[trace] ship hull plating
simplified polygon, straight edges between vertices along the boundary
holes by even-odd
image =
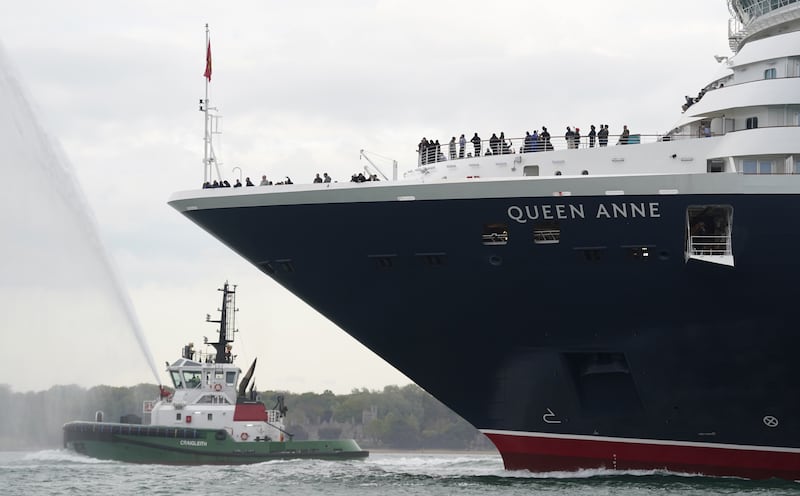
[[[786,221],[800,215],[797,197],[791,194],[666,194],[643,196],[527,197],[305,204],[183,209],[184,214],[345,330],[489,436],[501,452],[507,468],[541,471],[592,467],[666,469],[721,475],[800,478],[800,400],[796,394],[800,380],[795,364],[800,341],[794,314],[800,236]],[[688,207],[722,205],[733,212],[731,230],[733,266],[687,258]],[[485,226],[500,224],[507,230],[506,244],[484,244]],[[559,228],[558,243],[536,243],[534,230],[543,225]]]

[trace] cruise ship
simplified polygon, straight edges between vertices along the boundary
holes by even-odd
[[[174,193],[169,204],[354,337],[483,432],[497,446],[507,469],[543,472],[591,468],[660,470],[740,477],[800,479],[800,336],[794,289],[800,280],[800,259],[793,254],[800,235],[791,219],[800,218],[800,3],[796,0],[728,0],[730,56],[716,58],[725,72],[694,95],[676,97],[677,123],[664,134],[610,136],[607,141],[537,137],[514,151],[496,143],[467,144],[467,153],[421,153],[418,163],[399,180],[199,189]],[[206,181],[214,177],[214,150],[206,139]],[[383,296],[364,306],[364,290]],[[665,116],[667,127],[676,116]]]

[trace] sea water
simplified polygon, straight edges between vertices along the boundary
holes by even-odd
[[[236,496],[260,495],[323,495],[327,496],[377,495],[384,496],[417,495],[435,496],[466,495],[574,495],[578,496],[763,495],[779,496],[800,494],[800,483],[780,480],[754,481],[732,478],[714,478],[654,471],[629,471],[593,470],[536,474],[525,471],[504,471],[499,454],[372,453],[366,460],[337,462],[314,460],[274,461],[242,466],[192,466],[138,465],[97,460],[62,450],[49,450],[36,452],[0,452],[0,484],[4,495],[69,495],[92,496],[220,494]]]

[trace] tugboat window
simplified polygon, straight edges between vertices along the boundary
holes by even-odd
[[[234,372],[227,372],[226,375],[226,384],[229,385],[234,385],[236,377],[236,373]]]
[[[180,377],[180,373],[177,371],[171,371],[171,375],[173,383],[173,384],[176,389],[183,388],[183,384]]]
[[[200,386],[201,380],[201,371],[184,371],[183,374],[184,381],[187,388],[196,388]]]

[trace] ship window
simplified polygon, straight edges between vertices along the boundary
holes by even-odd
[[[226,384],[229,385],[234,385],[236,377],[236,372],[230,371],[226,373]]]
[[[207,419],[208,421],[212,421],[213,419],[213,415],[212,413],[208,413],[207,415]]]
[[[746,119],[746,129],[753,129],[758,128],[758,117],[751,117]]]
[[[764,71],[764,79],[775,79],[776,77],[776,69],[774,68],[769,68]]]
[[[277,260],[276,263],[278,263],[281,268],[286,272],[294,272],[294,268],[293,263],[291,259],[287,259],[283,260]]]
[[[180,421],[181,419],[182,414],[180,413],[176,413],[176,420]]]
[[[537,165],[527,165],[523,167],[523,175],[526,176],[539,176],[539,166]]]
[[[623,246],[623,249],[626,249],[628,253],[628,258],[634,260],[640,260],[644,261],[649,260],[652,256],[654,252],[654,246]]]
[[[372,260],[376,267],[380,269],[387,269],[393,267],[396,263],[397,254],[387,254],[385,255],[368,255],[368,258]]]
[[[195,388],[200,386],[201,380],[201,371],[184,371],[183,374],[184,382],[187,388]]]
[[[770,174],[774,173],[774,161],[769,160],[746,159],[742,161],[742,172],[745,174]]]
[[[708,160],[707,165],[707,172],[712,173],[717,173],[724,172],[725,164],[724,160]]]
[[[508,242],[508,232],[506,224],[488,224],[483,227],[482,241],[484,245],[506,245]]]
[[[173,382],[175,389],[183,388],[183,384],[180,377],[180,373],[177,371],[172,370],[174,371],[170,371]]]
[[[581,247],[577,248],[574,248],[580,259],[589,262],[598,262],[604,258],[606,247]]]
[[[445,253],[418,253],[414,255],[426,265],[433,266],[441,266],[445,264]]]
[[[534,244],[556,244],[560,242],[560,227],[558,222],[542,222],[534,224],[533,235]]]

